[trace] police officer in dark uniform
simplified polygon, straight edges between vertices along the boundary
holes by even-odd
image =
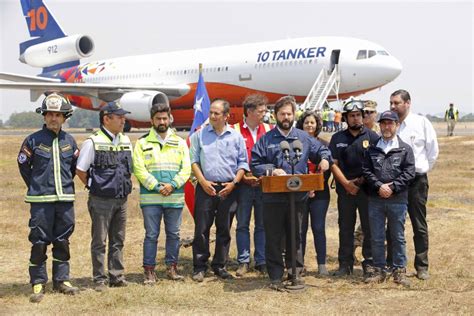
[[[354,261],[353,251],[354,245],[354,229],[356,221],[356,210],[358,209],[362,228],[364,235],[363,249],[362,252],[364,259],[362,264],[365,277],[371,268],[372,260],[370,234],[368,215],[368,199],[366,189],[366,184],[362,172],[362,164],[365,152],[370,145],[376,143],[378,139],[378,135],[363,125],[363,114],[364,105],[363,101],[353,100],[345,104],[343,110],[343,118],[346,122],[348,126],[347,130],[340,131],[333,135],[329,145],[334,161],[331,170],[336,180],[336,190],[338,197],[339,250],[338,254],[339,268],[334,275],[341,276],[352,274]]]
[[[123,252],[127,212],[126,203],[132,188],[131,176],[132,172],[132,146],[128,137],[122,134],[125,123],[125,114],[131,113],[121,108],[118,102],[110,102],[101,109],[100,116],[101,128],[87,139],[83,144],[77,165],[77,175],[89,190],[88,207],[92,222],[92,231],[91,252],[95,290],[102,291],[107,289],[107,276],[105,272],[105,262],[106,242],[108,237],[109,243],[107,263],[108,271],[108,282],[111,287],[122,287],[127,285],[124,275]]]
[[[53,264],[52,268],[53,278],[53,289],[61,293],[74,295],[78,292],[78,288],[72,286],[69,280],[69,261],[70,257],[69,244],[69,238],[74,230],[74,212],[73,203],[75,195],[73,179],[75,175],[76,163],[79,152],[77,145],[72,136],[61,129],[63,123],[72,113],[72,106],[66,98],[54,92],[45,98],[41,107],[35,111],[44,115],[45,124],[42,129],[28,136],[22,144],[18,157],[19,170],[24,181],[28,188],[25,201],[30,204],[31,217],[29,223],[30,230],[29,239],[32,244],[29,268],[30,279],[33,289],[33,293],[30,298],[30,302],[40,302],[44,296],[45,286],[48,280],[46,266],[47,254],[46,256],[47,246],[52,243]]]

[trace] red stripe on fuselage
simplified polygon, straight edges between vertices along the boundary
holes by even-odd
[[[277,100],[286,94],[267,92],[234,85],[219,83],[207,82],[206,86],[210,99],[223,98],[229,101],[232,105],[229,123],[234,124],[242,119],[243,111],[241,106],[242,102],[247,95],[255,93],[260,93],[266,95],[270,104],[274,104]],[[174,126],[181,127],[188,127],[192,124],[194,113],[193,107],[196,88],[196,83],[188,84],[191,88],[187,94],[170,102],[174,119]],[[94,110],[92,103],[90,98],[81,96],[67,95],[70,101],[78,107],[90,110]],[[356,96],[377,88],[377,87],[346,93],[339,94],[339,99],[345,99],[351,96]],[[150,126],[150,122],[130,121],[133,127],[146,127]],[[297,102],[300,103],[304,102],[306,96],[295,96]],[[71,76],[66,81],[71,82]],[[331,97],[330,100],[335,100],[335,97]]]

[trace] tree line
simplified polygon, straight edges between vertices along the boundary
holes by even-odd
[[[44,122],[42,116],[37,114],[35,111],[26,111],[25,112],[15,113],[11,114],[10,118],[6,122],[0,121],[0,127],[25,128],[40,128]],[[99,128],[99,112],[75,108],[72,117],[66,123],[72,128]],[[459,122],[470,122],[474,121],[474,113],[470,113],[459,118]],[[425,116],[432,122],[441,122],[445,119],[440,117],[429,115],[429,114]]]
[[[0,127],[25,128],[40,128],[44,123],[43,117],[34,111],[24,111],[26,112],[13,113],[10,117],[6,122],[0,121]],[[79,108],[75,108],[73,114],[67,121],[68,126],[72,128],[95,128],[99,127],[99,112],[95,111],[84,110]]]

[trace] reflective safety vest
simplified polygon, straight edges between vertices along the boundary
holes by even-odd
[[[120,133],[115,137],[120,137],[116,146],[104,131],[100,130],[89,137],[93,141],[95,154],[94,161],[89,170],[89,177],[91,182],[89,190],[90,194],[101,197],[112,198],[123,198],[131,193],[132,185],[131,179],[132,167],[132,146],[128,137]]]
[[[18,164],[21,175],[28,189],[24,202],[31,203],[70,202],[74,201],[74,183],[73,178],[75,174],[76,163],[79,152],[76,142],[71,135],[61,130],[57,135],[43,125],[43,129],[27,137],[21,147],[18,157]]]
[[[453,109],[448,108],[445,112],[445,120],[447,120],[451,119],[451,113],[450,113],[452,110],[452,116],[454,116],[453,120],[454,119],[456,121],[458,120],[459,112],[457,108],[455,107],[451,108]]]
[[[134,148],[133,163],[134,174],[140,183],[140,206],[153,205],[161,205],[167,207],[182,208],[184,205],[184,185],[189,178],[191,171],[191,167],[188,147],[185,141],[174,133],[170,134],[163,145],[159,142],[155,131],[152,127],[150,132],[139,138]],[[159,187],[160,183],[168,183],[172,185],[174,189],[170,195],[166,196],[159,193]]]

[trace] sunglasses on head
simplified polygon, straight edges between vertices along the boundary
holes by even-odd
[[[371,114],[375,113],[375,111],[367,110],[365,110],[364,113],[367,114]]]

